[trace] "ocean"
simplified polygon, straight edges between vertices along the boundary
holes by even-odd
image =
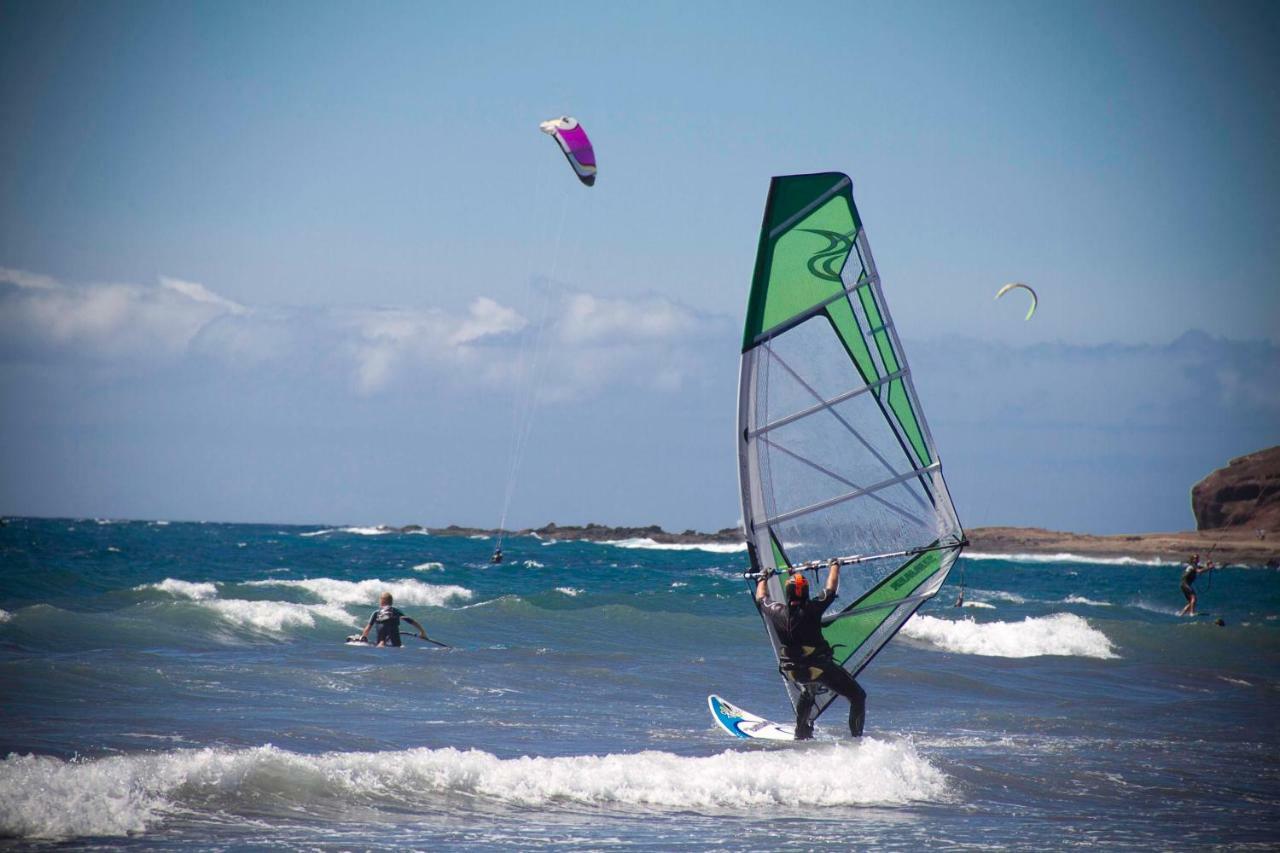
[[[1053,849],[1087,845],[1167,849],[1280,845],[1280,575],[1273,569],[1233,566],[1199,581],[1203,616],[1180,619],[1179,565],[1072,557],[965,555],[942,590],[875,659],[860,680],[869,695],[866,736],[855,742],[843,732],[844,702],[820,719],[815,742],[771,744],[735,740],[713,725],[705,701],[710,692],[785,724],[791,710],[744,580],[745,552],[629,541],[609,544],[507,538],[505,564],[488,565],[493,541],[338,527],[12,518],[0,531],[0,842],[11,849],[65,843],[76,848],[539,849],[564,846],[595,850],[1020,848]],[[342,639],[361,628],[384,590],[451,650],[408,638],[402,650],[347,646]]]

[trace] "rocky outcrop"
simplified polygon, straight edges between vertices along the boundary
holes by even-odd
[[[551,523],[540,528],[503,531],[451,525],[445,528],[429,528],[431,535],[450,536],[478,536],[495,537],[501,532],[505,535],[534,535],[559,541],[582,540],[601,542],[634,539],[649,539],[661,543],[698,544],[711,542],[718,543],[738,543],[744,541],[740,528],[725,528],[713,533],[704,533],[689,529],[681,533],[668,532],[657,525],[638,527],[614,527],[593,523],[563,526]]]
[[[1227,466],[1214,471],[1194,486],[1191,491],[1192,507],[1199,530],[1237,529],[1280,535],[1280,445],[1231,460]]]

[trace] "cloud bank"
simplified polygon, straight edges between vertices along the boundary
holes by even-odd
[[[543,398],[565,400],[592,393],[620,380],[660,390],[678,390],[699,360],[689,355],[708,329],[723,333],[728,328],[723,318],[709,317],[664,297],[604,298],[580,291],[542,287],[536,321],[486,296],[473,299],[464,312],[380,307],[322,308],[243,306],[198,283],[163,276],[153,285],[126,283],[67,284],[38,273],[0,267],[0,358],[38,362],[68,361],[129,366],[137,370],[195,359],[216,369],[284,372],[321,371],[343,377],[351,391],[372,396],[408,382],[437,381],[502,389],[536,382]]]

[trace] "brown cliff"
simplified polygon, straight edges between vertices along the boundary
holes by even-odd
[[[1255,532],[1264,531],[1267,536],[1280,536],[1280,446],[1276,446],[1230,460],[1228,465],[1211,473],[1194,486],[1191,491],[1192,507],[1199,531],[1233,529]]]

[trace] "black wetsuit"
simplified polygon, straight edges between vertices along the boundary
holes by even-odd
[[[1189,602],[1195,593],[1194,584],[1201,569],[1194,565],[1188,565],[1182,575],[1180,588],[1186,599]]]
[[[400,647],[402,644],[399,627],[400,621],[405,615],[395,607],[389,605],[381,607],[371,615],[368,625],[373,627],[376,623],[376,643],[381,643],[389,646]]]
[[[820,684],[850,701],[849,727],[853,736],[861,736],[865,718],[865,693],[852,676],[834,661],[832,649],[821,633],[821,617],[835,598],[825,593],[816,598],[790,604],[770,602],[764,604],[762,610],[774,629],[782,645],[780,652],[780,668],[784,676],[800,686],[801,695],[796,707],[796,738],[804,739],[812,736],[812,720],[808,717],[817,701],[811,685]]]

